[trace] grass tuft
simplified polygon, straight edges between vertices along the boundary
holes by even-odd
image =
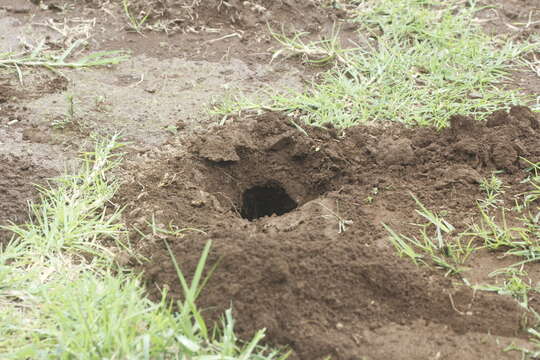
[[[123,232],[123,227],[119,222],[120,210],[105,210],[104,208],[119,187],[117,182],[108,180],[107,172],[118,164],[120,154],[114,152],[124,145],[117,142],[117,137],[113,136],[110,140],[97,140],[94,151],[83,154],[80,173],[73,175],[67,175],[55,180],[56,187],[38,187],[40,194],[40,202],[36,204],[30,204],[30,219],[29,223],[22,225],[13,224],[4,228],[13,232],[19,242],[34,253],[49,257],[53,257],[68,253],[75,254],[87,253],[100,257],[112,257],[109,251],[99,243],[101,239],[107,238],[119,241]]]
[[[91,254],[100,258],[111,258],[112,254],[99,243],[103,238],[114,239],[121,246],[121,237],[123,233],[123,227],[119,222],[120,210],[104,209],[118,188],[118,182],[109,180],[107,172],[117,165],[121,154],[114,152],[124,145],[117,142],[117,136],[113,136],[110,140],[97,139],[94,151],[83,154],[80,172],[75,175],[66,175],[55,180],[55,186],[37,188],[40,192],[40,203],[29,205],[30,213],[29,223],[21,225],[13,224],[3,227],[13,233],[18,243],[23,245],[31,254],[38,254],[50,258],[56,257],[62,254]]]
[[[272,61],[281,56],[289,57],[296,56],[300,56],[305,63],[322,66],[335,61],[345,65],[349,65],[350,61],[347,57],[347,53],[356,49],[343,49],[340,44],[339,32],[339,28],[334,26],[330,35],[326,38],[315,41],[306,42],[302,39],[310,33],[304,32],[297,33],[291,37],[288,37],[283,30],[279,33],[270,30],[272,35],[282,47],[272,55]]]
[[[124,12],[128,20],[131,29],[141,35],[143,35],[143,28],[150,14],[151,13],[143,14],[141,15],[143,16],[135,16],[130,9],[130,7],[129,0],[122,0],[122,4]]]
[[[436,266],[445,270],[447,275],[458,274],[465,270],[461,267],[476,249],[472,240],[467,241],[459,235],[454,236],[455,228],[441,216],[429,210],[412,194],[411,195],[419,207],[416,211],[419,215],[428,221],[423,224],[414,224],[420,228],[420,237],[410,237],[400,234],[398,234],[385,224],[383,225],[390,235],[389,240],[397,251],[400,256],[405,256],[411,259],[415,265],[429,265],[428,259],[432,261]]]

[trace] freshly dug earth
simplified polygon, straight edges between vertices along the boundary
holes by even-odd
[[[20,124],[25,122],[28,109],[20,103],[28,99],[35,98],[58,91],[63,87],[63,80],[58,76],[45,74],[33,76],[31,85],[27,83],[27,92],[18,89],[13,83],[19,83],[17,79],[5,79],[2,73],[0,77],[0,226],[5,226],[12,223],[19,224],[25,223],[28,219],[28,202],[36,200],[38,193],[36,185],[46,186],[46,179],[56,176],[65,165],[59,155],[60,150],[52,145],[46,144],[49,139],[44,131],[36,127],[26,127]],[[0,229],[0,246],[11,238],[13,233]]]
[[[35,199],[38,194],[35,184],[45,184],[46,178],[52,176],[53,172],[49,169],[45,169],[22,157],[9,154],[0,154],[0,195],[0,226],[8,225],[11,223],[20,224],[25,223],[28,219],[28,202]],[[9,240],[13,234],[7,231],[0,229],[0,247],[5,242]]]
[[[297,128],[286,115],[270,113],[258,117],[238,119],[227,125],[171,141],[159,151],[140,154],[125,164],[126,180],[116,202],[129,205],[124,213],[127,223],[150,235],[141,240],[134,232],[133,245],[150,259],[141,266],[151,294],[157,298],[164,286],[173,298],[182,298],[181,288],[163,240],[168,241],[183,271],[192,275],[202,249],[208,240],[214,241],[208,267],[218,264],[200,297],[200,305],[211,319],[218,320],[224,309],[233,306],[239,334],[247,340],[257,329],[267,327],[267,344],[290,346],[294,359],[422,359],[490,359],[521,358],[517,352],[502,352],[502,348],[512,342],[519,344],[527,338],[524,328],[527,317],[513,299],[489,293],[473,291],[456,277],[445,277],[441,270],[413,266],[411,262],[396,255],[381,224],[386,223],[397,232],[415,234],[415,227],[409,224],[422,222],[409,191],[431,210],[446,213],[445,218],[462,231],[477,215],[476,200],[483,198],[478,182],[498,169],[502,180],[518,192],[523,191],[526,164],[521,158],[540,162],[539,121],[535,114],[525,107],[513,107],[510,112],[498,111],[484,124],[465,117],[453,117],[451,128],[441,131],[393,126],[387,128],[360,126],[343,131],[330,128]],[[176,236],[151,231],[148,221],[154,214],[157,227],[171,230],[191,227],[205,232],[186,231]],[[480,257],[472,259],[463,277],[484,281],[486,268],[475,270]],[[488,254],[497,267],[497,254]],[[509,190],[505,197],[512,202]]]
[[[537,0],[507,0],[503,1],[495,0],[482,0],[477,3],[477,7],[481,9],[478,14],[487,32],[495,35],[506,34],[512,37],[517,38],[525,39],[532,35],[540,33],[540,7]]]

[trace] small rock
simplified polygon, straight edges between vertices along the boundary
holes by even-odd
[[[198,208],[204,207],[205,203],[204,201],[199,199],[200,200],[194,200],[190,202],[191,206]]]

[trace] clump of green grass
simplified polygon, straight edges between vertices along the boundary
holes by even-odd
[[[480,185],[487,198],[478,200],[479,220],[462,233],[455,234],[455,228],[442,217],[426,208],[417,198],[412,195],[418,207],[416,212],[428,221],[424,224],[419,224],[420,230],[419,238],[396,234],[388,225],[383,224],[390,234],[390,240],[400,256],[407,256],[416,264],[429,264],[425,261],[426,256],[438,266],[448,270],[448,274],[461,272],[460,267],[474,251],[481,248],[492,251],[502,252],[504,256],[515,257],[519,260],[509,268],[514,270],[527,263],[540,261],[540,208],[537,201],[540,197],[538,192],[540,181],[536,171],[540,168],[539,164],[531,163],[531,174],[526,180],[532,188],[523,195],[522,203],[512,209],[502,207],[502,200],[497,197],[504,192],[503,182],[495,175],[488,179],[484,179]]]
[[[102,257],[110,255],[109,251],[101,245],[99,240],[105,238],[114,239],[119,243],[124,229],[119,222],[120,213],[119,209],[103,209],[118,189],[118,182],[108,180],[107,173],[118,164],[121,154],[114,152],[124,145],[115,136],[108,140],[97,139],[94,151],[84,153],[81,162],[81,169],[78,174],[59,178],[54,181],[57,186],[47,187],[37,186],[40,193],[40,202],[30,204],[30,218],[29,223],[21,225],[13,224],[4,228],[14,233],[18,243],[22,243],[28,249],[32,249],[31,254],[37,253],[43,256],[54,257],[64,254],[76,254],[87,253]]]
[[[260,102],[257,100],[253,100],[242,94],[233,94],[229,93],[221,99],[213,104],[208,110],[208,114],[212,116],[218,116],[220,119],[219,125],[223,125],[230,115],[235,114],[240,114],[245,111],[253,111],[272,110],[272,108],[266,107]]]
[[[170,359],[284,360],[288,355],[259,346],[259,342],[264,336],[264,330],[258,331],[250,342],[242,343],[235,335],[231,309],[226,312],[219,327],[211,329],[195,304],[206,278],[203,274],[212,243],[206,245],[191,282],[187,280],[170,251],[184,295],[174,311],[165,291],[159,302],[150,301],[138,276],[116,265],[114,253],[102,244],[106,240],[126,249],[123,239],[124,229],[119,220],[120,210],[109,207],[110,201],[119,185],[109,172],[121,160],[117,151],[121,145],[114,136],[111,140],[98,140],[95,150],[84,154],[79,172],[74,175],[66,175],[54,180],[49,188],[41,188],[41,202],[30,206],[32,222],[25,225],[12,225],[7,228],[14,232],[14,239],[0,251],[0,356],[4,359]],[[182,231],[174,231],[177,236],[184,236]]]
[[[495,292],[501,295],[508,295],[514,297],[519,302],[521,306],[528,310],[529,306],[529,293],[532,291],[538,292],[540,289],[532,286],[530,279],[524,280],[528,275],[523,269],[512,267],[498,270],[489,276],[492,277],[502,275],[506,276],[501,285],[481,285],[473,286],[473,288],[479,290]]]
[[[63,129],[72,124],[76,123],[77,118],[76,120],[75,101],[73,94],[67,94],[66,97],[67,107],[65,115],[53,121],[52,124],[53,128]]]
[[[495,208],[502,203],[502,199],[500,199],[500,195],[504,194],[503,184],[500,178],[495,175],[497,174],[492,174],[491,178],[485,178],[481,180],[480,185],[481,190],[485,193],[485,198],[479,200],[479,205],[485,209],[491,207]]]
[[[464,270],[462,266],[468,258],[476,249],[472,240],[464,241],[461,236],[455,236],[455,228],[441,216],[427,209],[415,196],[411,194],[419,209],[414,210],[428,222],[421,224],[416,224],[420,229],[420,234],[419,238],[413,236],[409,237],[402,234],[398,234],[384,223],[383,225],[390,235],[389,239],[400,256],[404,256],[409,258],[417,265],[423,264],[428,265],[432,262],[438,267],[446,270],[446,275],[459,274]]]
[[[389,234],[389,240],[400,257],[409,258],[414,264],[428,266],[432,264],[446,271],[445,275],[458,274],[467,269],[462,267],[476,250],[483,249],[500,253],[505,257],[516,259],[515,263],[491,273],[488,277],[495,278],[495,283],[483,284],[470,284],[466,278],[462,277],[464,284],[476,290],[494,292],[498,294],[513,297],[526,311],[522,325],[532,336],[531,342],[536,349],[526,349],[514,345],[507,347],[506,351],[519,351],[533,358],[540,356],[540,314],[530,306],[531,294],[537,295],[540,291],[539,283],[535,285],[525,270],[525,264],[540,261],[540,184],[540,163],[534,163],[523,159],[529,163],[528,175],[524,181],[530,185],[529,190],[520,195],[515,207],[507,209],[499,197],[507,187],[500,178],[494,174],[481,182],[480,187],[484,192],[486,198],[478,200],[479,220],[462,233],[456,233],[454,227],[439,214],[429,210],[412,194],[418,208],[415,212],[428,221],[423,224],[416,224],[420,227],[419,236],[407,236],[397,233],[387,225],[383,224]],[[531,314],[533,319],[531,324]]]
[[[360,26],[358,42],[344,48],[335,33],[322,41],[310,42],[304,41],[301,33],[289,38],[281,34],[275,36],[283,48],[275,53],[294,53],[317,63],[325,63],[333,60],[338,64],[323,74],[304,92],[292,91],[285,95],[275,94],[267,105],[275,110],[294,112],[307,123],[313,125],[331,123],[339,127],[346,127],[365,122],[395,121],[413,125],[433,125],[439,127],[447,126],[449,118],[456,114],[473,115],[480,119],[493,110],[528,100],[516,90],[506,89],[503,83],[513,66],[512,62],[519,59],[521,55],[539,48],[539,43],[514,43],[505,39],[488,37],[473,21],[474,12],[478,10],[475,6],[465,7],[460,3],[425,0],[368,0],[357,3],[353,20]]]
[[[485,198],[478,201],[480,220],[472,226],[465,235],[480,241],[486,249],[493,251],[502,251],[505,256],[516,256],[524,259],[514,264],[513,269],[526,263],[540,260],[540,209],[535,202],[539,197],[540,181],[537,172],[540,165],[530,162],[529,176],[523,181],[530,185],[530,190],[520,196],[521,200],[516,199],[516,206],[510,209],[505,208],[503,202],[498,196],[504,193],[505,187],[500,179],[494,174],[488,179],[483,179],[480,185],[485,194]]]
[[[497,206],[492,206],[492,210],[482,205],[486,202],[480,202],[479,209],[481,217],[479,222],[473,225],[466,235],[482,242],[484,247],[493,251],[502,251],[505,256],[514,256],[522,259],[511,267],[517,267],[530,262],[540,261],[540,208],[537,202],[539,198],[540,180],[537,174],[539,164],[530,163],[532,174],[525,180],[532,188],[524,194],[521,203],[517,200],[517,204],[512,210]],[[496,187],[500,193],[502,187],[502,183],[496,182]],[[489,191],[486,199],[490,198]]]
[[[526,159],[522,159],[530,165],[528,171],[529,169],[529,175],[525,181],[532,187],[524,196],[524,205],[527,206],[536,202],[540,199],[540,163],[532,163]]]

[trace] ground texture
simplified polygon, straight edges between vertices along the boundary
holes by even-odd
[[[91,141],[89,134],[121,132],[127,141],[125,161],[118,171],[123,183],[113,203],[125,208],[123,218],[130,230],[130,243],[139,255],[120,259],[141,273],[152,299],[157,299],[166,286],[172,299],[181,299],[181,288],[164,241],[169,243],[185,274],[191,274],[208,239],[214,241],[209,263],[217,266],[198,301],[211,320],[217,321],[225,309],[232,306],[239,335],[246,340],[259,328],[268,328],[265,344],[293,349],[292,359],[312,360],[395,359],[520,359],[520,352],[502,352],[506,346],[527,344],[530,315],[512,298],[465,287],[463,278],[472,284],[494,283],[491,272],[513,263],[501,253],[479,250],[466,262],[467,271],[451,276],[432,266],[416,266],[408,259],[397,257],[382,223],[402,234],[415,235],[419,229],[411,224],[423,221],[411,193],[431,211],[445,211],[445,218],[462,232],[479,219],[477,201],[485,196],[478,184],[495,172],[509,189],[500,198],[509,204],[526,189],[527,161],[540,163],[540,118],[527,107],[517,106],[491,114],[486,123],[456,115],[447,129],[409,128],[400,125],[358,126],[347,129],[302,127],[285,114],[274,112],[227,117],[220,126],[206,115],[207,104],[234,91],[254,92],[266,86],[277,89],[298,88],[324,68],[307,68],[297,58],[271,62],[276,45],[269,34],[268,25],[277,28],[286,25],[314,33],[329,29],[347,15],[337,7],[313,1],[131,1],[131,13],[139,18],[149,14],[144,38],[128,26],[122,8],[109,1],[80,2],[45,0],[38,2],[0,0],[0,52],[17,49],[21,37],[31,48],[43,35],[49,48],[71,41],[69,34],[82,35],[81,24],[91,24],[88,50],[129,48],[131,59],[117,66],[56,73],[26,70],[22,86],[15,72],[0,71],[0,225],[26,221],[27,202],[39,195],[32,184],[46,184],[46,179],[59,174],[77,151]],[[488,32],[525,37],[538,34],[538,1],[506,1],[497,13],[488,9],[478,15]],[[535,73],[516,72],[508,84],[524,87],[529,94],[538,94],[540,83]],[[540,281],[539,264],[530,264],[525,267],[533,280]],[[510,22],[531,23],[525,30],[508,27]],[[539,298],[530,296],[530,306],[540,312]],[[74,97],[75,110],[70,113],[66,96]],[[344,25],[344,40],[356,27]],[[61,128],[51,125],[63,121],[70,115],[69,123]],[[0,232],[0,243],[9,240],[8,232]]]
[[[410,213],[416,206],[408,191],[412,192],[429,208],[447,210],[446,219],[455,224],[466,224],[477,217],[476,199],[483,197],[478,185],[482,178],[497,170],[507,171],[502,177],[507,184],[519,184],[524,178],[523,169],[527,166],[519,156],[540,160],[537,117],[526,108],[514,107],[509,113],[498,112],[484,125],[464,117],[456,117],[451,128],[440,133],[429,129],[418,131],[394,126],[388,129],[360,127],[349,128],[344,138],[334,129],[305,129],[307,136],[277,114],[242,120],[197,136],[190,136],[180,142],[189,146],[171,143],[157,157],[128,163],[126,171],[132,175],[131,185],[122,187],[118,202],[127,204],[128,222],[150,234],[142,215],[153,211],[158,226],[165,230],[168,224],[181,224],[203,230],[205,234],[189,232],[183,240],[163,235],[148,238],[137,244],[151,262],[141,267],[149,284],[168,285],[173,296],[181,291],[163,239],[170,241],[179,262],[187,269],[193,270],[206,239],[215,241],[211,261],[220,263],[201,297],[201,304],[211,313],[219,314],[233,302],[240,332],[247,336],[260,327],[268,327],[271,344],[291,345],[300,359],[318,359],[330,355],[335,359],[377,358],[432,358],[439,352],[445,358],[503,358],[499,348],[493,346],[491,334],[506,344],[510,340],[527,336],[519,329],[524,320],[522,311],[511,299],[474,291],[447,278],[440,272],[415,267],[409,260],[396,258],[381,222],[387,223],[399,232],[408,233],[419,216]],[[462,275],[475,282],[487,281],[487,274],[504,262],[487,264],[481,253],[471,260],[472,270]],[[259,197],[285,212],[296,205],[295,209],[280,216],[263,217],[251,222],[244,217],[264,215],[265,207],[257,203]],[[283,189],[291,199],[284,199],[277,189]],[[261,189],[274,189],[273,196]]]

